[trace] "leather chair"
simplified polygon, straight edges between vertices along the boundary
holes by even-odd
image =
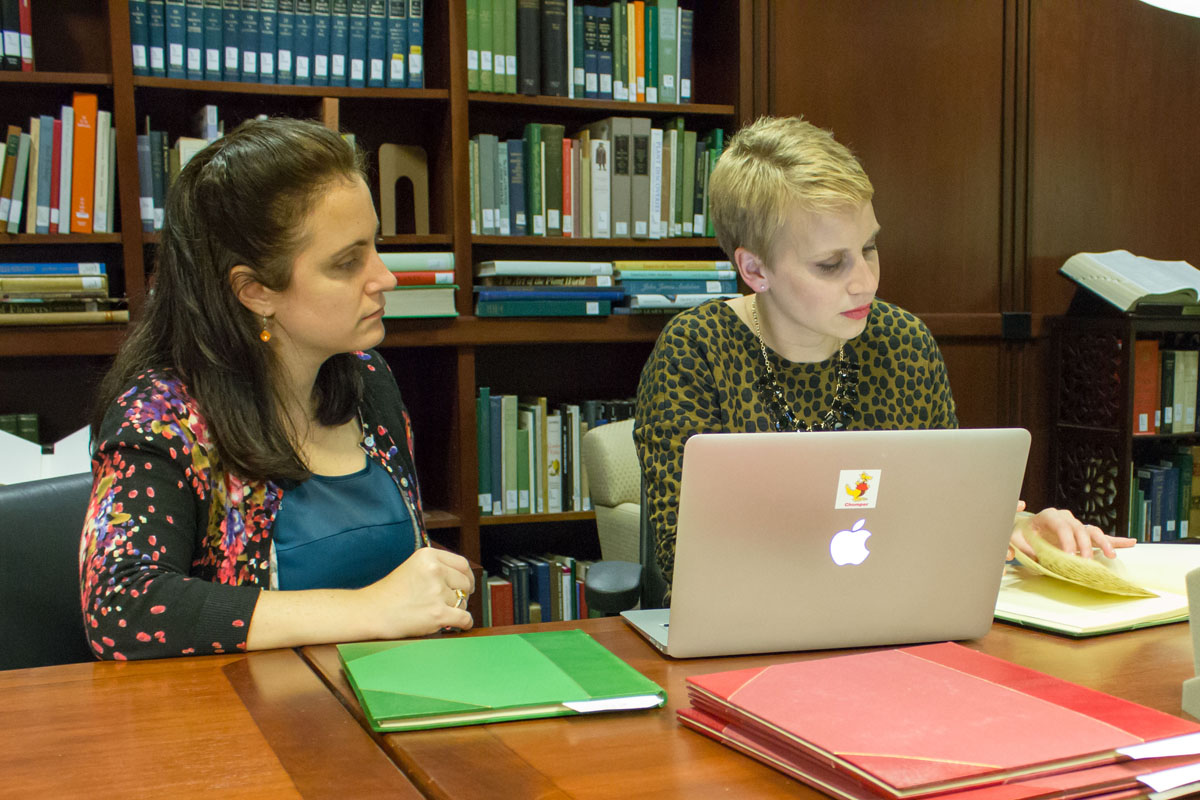
[[[599,426],[588,431],[581,443],[581,453],[588,476],[589,489],[596,516],[602,560],[589,567],[585,581],[585,595],[589,609],[611,616],[635,607],[654,608],[663,606],[665,585],[658,567],[653,544],[654,540],[646,514],[640,467],[632,436],[634,421],[630,419]]]
[[[92,486],[91,472],[0,486],[0,670],[89,661],[94,658],[86,637],[81,608],[79,580],[79,544]]]

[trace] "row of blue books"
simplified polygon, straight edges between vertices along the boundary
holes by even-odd
[[[424,0],[130,0],[129,7],[134,75],[180,79],[322,86],[424,88],[423,48]]]

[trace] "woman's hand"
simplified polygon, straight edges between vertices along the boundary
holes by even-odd
[[[1107,536],[1099,527],[1082,523],[1068,510],[1052,508],[1044,509],[1036,514],[1021,514],[1025,508],[1025,501],[1019,501],[1017,510],[1020,515],[1014,527],[1009,545],[1036,559],[1035,553],[1023,534],[1027,526],[1046,541],[1056,545],[1066,552],[1077,554],[1086,558],[1092,558],[1093,547],[1099,547],[1105,556],[1112,558],[1116,556],[1116,549],[1130,547],[1135,543],[1132,538]]]
[[[472,616],[465,610],[466,599],[474,590],[474,578],[466,559],[452,552],[424,546],[385,577],[358,591],[361,613],[372,619],[380,639],[404,638],[427,635],[447,627],[469,630],[473,625]]]

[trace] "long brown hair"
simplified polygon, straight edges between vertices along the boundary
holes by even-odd
[[[140,319],[132,329],[100,387],[91,425],[94,442],[109,406],[147,370],[172,370],[184,381],[204,414],[224,469],[244,479],[303,480],[311,474],[291,443],[276,386],[277,365],[272,348],[258,340],[263,321],[242,305],[231,286],[230,271],[239,263],[251,267],[256,281],[278,292],[288,287],[295,258],[304,244],[305,220],[327,188],[338,181],[366,179],[363,155],[336,132],[311,121],[278,118],[248,121],[192,157],[168,192],[152,290]],[[344,423],[352,417],[362,396],[362,382],[351,354],[339,354],[324,362],[313,388],[317,419],[323,426]]]

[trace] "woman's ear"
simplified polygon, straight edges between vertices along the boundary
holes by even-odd
[[[757,255],[739,246],[734,253],[735,264],[740,276],[746,285],[754,292],[761,292],[769,289],[769,281],[766,275],[764,262]]]
[[[241,304],[257,316],[268,317],[274,313],[273,306],[274,292],[266,287],[257,280],[253,269],[245,265],[235,265],[229,273],[229,280],[231,289]]]

